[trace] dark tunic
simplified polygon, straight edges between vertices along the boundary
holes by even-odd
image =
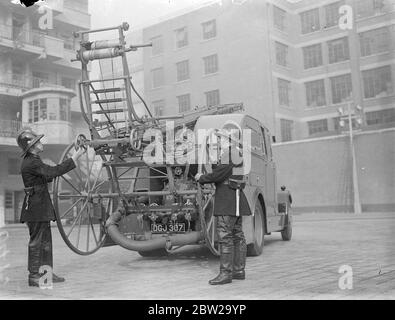
[[[220,164],[216,166],[213,166],[213,170],[212,173],[206,174],[200,177],[198,182],[202,184],[211,183],[215,183],[216,189],[215,193],[214,206],[214,215],[219,216],[223,215],[226,216],[236,216],[236,190],[229,187],[229,185],[224,183],[230,178],[240,178],[240,176],[232,175],[235,165],[230,162],[229,164]],[[251,213],[247,199],[243,191],[240,191],[239,210],[239,215],[251,215]]]
[[[60,176],[70,171],[76,167],[73,159],[69,158],[60,164],[55,166],[51,166],[44,164],[39,156],[27,153],[22,162],[21,171],[23,181],[25,188],[34,186],[34,192],[32,196],[29,195],[28,208],[26,209],[27,196],[25,195],[22,209],[20,222],[21,222],[55,221],[55,214],[53,205],[48,190],[48,183],[52,181],[56,177]]]

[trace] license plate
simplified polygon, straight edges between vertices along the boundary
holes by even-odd
[[[185,223],[163,224],[152,223],[151,226],[151,232],[154,233],[168,233],[166,232],[175,233],[184,233],[186,232]]]

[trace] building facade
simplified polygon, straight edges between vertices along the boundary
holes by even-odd
[[[363,129],[375,129],[395,125],[394,55],[395,45],[395,0],[303,0],[299,1],[275,0],[224,0],[210,3],[186,13],[162,21],[143,30],[143,42],[153,42],[152,50],[144,50],[144,80],[145,96],[155,114],[160,115],[178,114],[197,107],[222,103],[243,102],[247,112],[260,120],[267,126],[280,142],[340,134],[339,108],[346,110],[349,103],[354,107],[359,104],[363,111]],[[341,15],[338,10],[345,4],[352,8],[355,21],[351,30],[340,28]]]
[[[51,164],[58,163],[64,150],[73,140],[77,133],[86,133],[87,127],[82,119],[77,94],[77,84],[80,78],[80,64],[70,62],[75,56],[77,43],[73,37],[73,31],[90,28],[90,16],[88,12],[88,0],[46,0],[49,9],[40,8],[37,4],[26,9],[7,0],[0,0],[0,164],[0,224],[18,222],[24,196],[23,185],[19,170],[21,162],[20,151],[16,143],[17,132],[24,126],[29,126],[38,133],[45,133],[43,141],[46,146],[42,157],[44,161]],[[48,28],[41,27],[44,21]]]

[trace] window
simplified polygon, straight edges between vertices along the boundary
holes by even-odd
[[[187,94],[178,96],[177,97],[179,108],[179,112],[186,112],[190,110],[191,109],[190,94]]]
[[[75,90],[76,86],[76,80],[71,78],[63,77],[62,76],[61,82],[62,86],[64,86],[66,88],[73,90]]]
[[[252,151],[254,151],[258,153],[262,153],[262,145],[261,138],[258,132],[255,130],[249,127],[246,128],[249,130],[251,130],[251,143]]]
[[[156,68],[158,69],[154,69],[151,71],[152,77],[152,88],[155,88],[160,87],[164,85],[164,72],[163,68]]]
[[[16,175],[20,174],[20,172],[21,160],[16,158],[8,158],[8,174],[11,175]]]
[[[29,110],[28,108],[29,113],[28,122],[31,123],[40,121],[47,120],[47,99],[35,99],[37,100],[30,101],[28,102]]]
[[[317,31],[320,29],[319,13],[319,9],[317,8],[318,9],[314,9],[307,11],[303,12],[300,14],[302,30],[302,34],[305,34]]]
[[[162,36],[158,36],[151,39],[152,47],[152,56],[155,56],[163,53],[163,38]]]
[[[157,100],[152,102],[152,106],[154,111],[154,115],[157,116],[163,116],[164,114],[164,100]]]
[[[264,128],[260,127],[261,130],[262,144],[263,153],[265,157],[267,156],[267,152],[266,139],[266,133]]]
[[[59,119],[63,121],[70,121],[70,100],[68,99],[64,99],[60,98],[59,105],[60,114],[60,118]]]
[[[202,25],[203,39],[206,40],[213,38],[215,38],[217,33],[216,26],[216,20],[213,20],[202,23]]]
[[[290,106],[290,98],[291,82],[283,79],[278,78],[278,88],[279,104],[285,106]]]
[[[206,100],[206,106],[215,106],[220,104],[220,97],[219,90],[215,90],[211,91],[205,92]]]
[[[206,74],[210,74],[218,72],[218,58],[217,54],[215,54],[203,58],[204,64],[204,73]]]
[[[327,28],[335,26],[337,26],[339,22],[340,16],[339,12],[339,8],[344,4],[344,1],[340,1],[328,5],[324,7],[325,9],[325,27]]]
[[[360,0],[356,1],[356,17],[359,18],[364,18],[376,15],[376,14],[380,14],[385,12],[385,0]]]
[[[389,51],[390,49],[391,38],[389,30],[386,26],[382,28],[380,28],[364,32],[359,34],[361,51],[361,56],[367,56],[371,55]]]
[[[329,63],[334,63],[342,61],[349,60],[350,59],[349,50],[348,40],[347,37],[330,41],[327,42],[328,46],[329,58]]]
[[[285,66],[285,67],[288,66],[288,46],[279,42],[276,41],[275,43],[276,57],[276,62],[278,65]]]
[[[305,83],[306,93],[306,98],[307,106],[310,107],[317,107],[326,105],[326,102],[325,85],[323,78],[322,80],[318,80]]]
[[[177,74],[177,81],[183,81],[189,79],[189,61],[187,60],[179,62],[176,64]]]
[[[12,191],[5,191],[5,209],[13,209],[14,207],[13,202],[14,204],[14,196]]]
[[[366,124],[369,125],[374,125],[379,124],[390,123],[395,122],[395,108],[390,109],[382,110],[370,112],[366,112],[365,117],[366,115]]]
[[[49,75],[46,73],[35,71],[33,71],[32,74],[33,82],[32,84],[33,88],[37,88],[45,86],[49,81]]]
[[[313,45],[306,47],[303,48],[304,66],[305,70],[306,69],[317,67],[323,65],[321,44],[315,44],[317,45]]]
[[[313,135],[318,133],[327,132],[328,130],[328,123],[327,119],[324,119],[320,120],[308,121],[308,127],[309,135]]]
[[[364,98],[371,98],[378,97],[387,96],[393,93],[392,83],[391,66],[385,66],[380,68],[364,71],[362,73],[363,80],[364,86]]]
[[[188,45],[188,35],[187,28],[185,27],[178,29],[175,31],[176,43],[176,49],[184,47]]]
[[[344,75],[330,78],[331,82],[332,92],[332,103],[334,104],[341,103],[347,101],[351,98],[352,92],[352,87],[351,74],[346,74],[348,75]]]
[[[280,119],[281,131],[282,142],[291,141],[292,139],[293,121],[284,119]]]
[[[281,31],[285,31],[286,27],[286,11],[277,7],[278,6],[273,6],[273,19],[274,27],[279,30]]]

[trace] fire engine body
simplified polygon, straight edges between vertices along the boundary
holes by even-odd
[[[130,27],[125,23],[117,27],[76,33],[81,45],[75,61],[80,61],[82,66],[82,78],[79,84],[80,102],[82,114],[89,127],[90,137],[80,134],[64,152],[61,161],[69,157],[73,148],[87,148],[86,156],[68,176],[55,180],[53,194],[58,227],[66,244],[78,254],[88,255],[102,247],[116,244],[145,256],[168,253],[188,244],[205,244],[215,256],[219,254],[214,213],[215,185],[201,185],[194,180],[195,173],[208,173],[213,169],[208,156],[210,134],[205,135],[200,142],[198,138],[201,132],[219,132],[229,121],[242,130],[247,129],[251,131],[251,144],[248,150],[251,162],[250,170],[246,172],[246,186],[244,190],[252,215],[243,217],[243,225],[250,255],[261,255],[264,242],[264,235],[280,231],[284,240],[290,240],[292,233],[292,222],[289,197],[284,196],[284,192],[277,192],[276,179],[276,168],[272,156],[270,133],[259,121],[243,113],[245,107],[240,103],[199,108],[179,116],[169,117],[153,117],[147,107],[148,116],[139,116],[134,108],[131,96],[133,92],[140,97],[133,86],[126,58],[127,53],[149,45],[133,45],[126,47],[124,32]],[[88,65],[93,60],[121,58],[124,76],[95,80],[89,80]],[[174,121],[174,132],[181,131],[181,140],[195,155],[195,159],[206,159],[196,163],[178,163],[166,157],[174,152],[174,146],[169,147],[169,141],[174,138],[168,134],[166,120]],[[118,31],[118,41],[88,41],[87,36],[92,33],[112,30]],[[163,162],[147,162],[147,149],[153,144],[162,147],[154,154],[163,156]],[[192,138],[184,132],[194,133]],[[125,116],[116,118],[117,113]]]

